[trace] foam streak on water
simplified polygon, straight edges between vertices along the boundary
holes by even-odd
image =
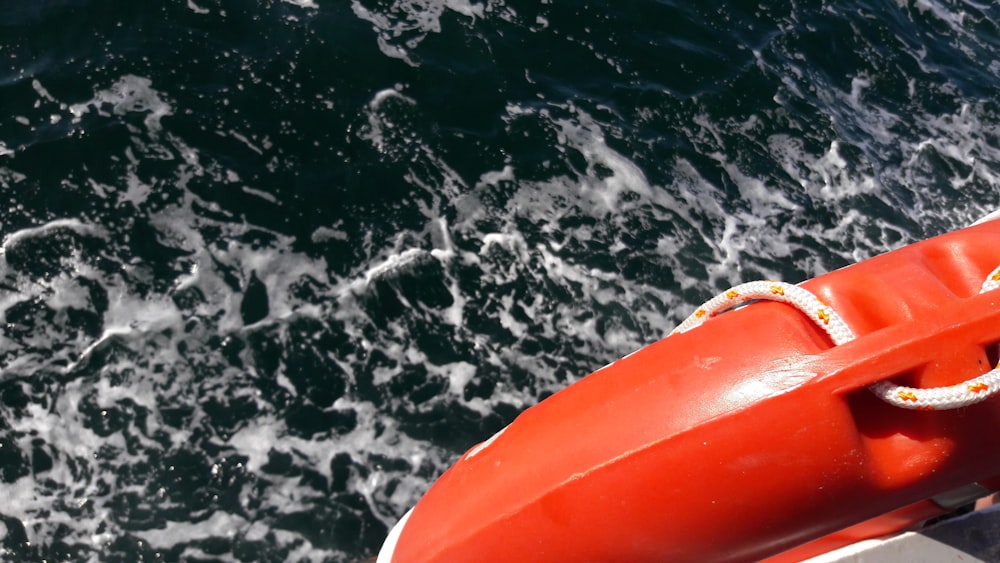
[[[48,7],[0,7],[0,186],[5,212],[0,217],[0,493],[0,558],[19,560],[353,561],[373,554],[391,525],[460,454],[507,425],[519,412],[588,373],[665,335],[696,304],[725,286],[763,277],[795,282],[968,223],[996,207],[999,182],[1000,11],[991,5],[957,0],[837,1],[820,5],[501,1],[417,0],[412,1],[148,2],[111,9],[96,0],[69,0]]]

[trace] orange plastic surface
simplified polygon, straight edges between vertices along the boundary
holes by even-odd
[[[401,563],[750,561],[770,557],[853,526],[854,531],[802,551],[905,527],[935,512],[925,499],[1000,474],[1000,404],[994,399],[964,409],[931,412],[904,410],[882,402],[865,388],[880,379],[917,387],[951,385],[985,373],[995,364],[1000,332],[1000,291],[978,295],[982,282],[1000,262],[1000,222],[994,221],[930,239],[811,280],[802,285],[839,312],[859,337],[836,348],[805,316],[786,304],[761,302],[719,316],[697,329],[667,338],[592,374],[523,413],[487,446],[474,448],[444,474],[417,505],[400,535],[392,561]]]

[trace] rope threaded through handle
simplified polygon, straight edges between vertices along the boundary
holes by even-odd
[[[857,337],[841,316],[831,307],[827,305],[806,289],[788,283],[773,281],[754,281],[735,286],[707,301],[672,331],[671,335],[686,332],[703,324],[709,319],[725,311],[750,301],[767,300],[790,304],[804,314],[830,337],[836,346],[853,340]],[[946,410],[960,408],[981,402],[1000,393],[1000,365],[987,373],[955,385],[931,388],[916,388],[897,385],[887,381],[872,384],[869,389],[882,400],[897,407],[915,410]],[[982,285],[980,294],[1000,288],[1000,266],[991,272]]]

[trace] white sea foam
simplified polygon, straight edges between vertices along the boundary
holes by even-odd
[[[32,79],[31,83],[32,87],[39,96],[43,99],[50,102],[58,103],[58,102],[41,83],[38,79]]]
[[[194,12],[198,14],[206,14],[210,13],[210,10],[202,7],[198,5],[192,0],[187,0],[187,7]]]
[[[52,220],[37,227],[25,228],[8,234],[4,236],[2,245],[0,245],[0,252],[8,253],[10,248],[27,239],[39,237],[43,237],[60,229],[66,229],[82,235],[102,238],[107,236],[107,231],[102,227],[71,218]]]
[[[348,241],[350,237],[345,231],[339,229],[327,227],[319,227],[311,234],[311,240],[316,243],[320,243],[332,240]]]
[[[74,117],[74,122],[79,122],[83,115],[89,112],[93,108],[99,112],[104,112],[104,105],[110,105],[112,112],[116,115],[123,115],[129,113],[144,113],[148,114],[144,119],[144,124],[149,133],[155,134],[162,130],[161,122],[162,118],[173,114],[173,108],[167,103],[161,99],[159,94],[152,86],[152,82],[149,78],[133,75],[125,75],[109,88],[96,92],[94,98],[89,101],[69,106],[69,111]]]
[[[116,275],[100,271],[77,255],[65,256],[66,271],[49,279],[33,279],[0,263],[7,283],[16,283],[21,293],[4,292],[0,298],[1,310],[36,296],[59,316],[71,310],[92,310],[90,290],[81,280],[97,281],[108,302],[100,317],[101,331],[96,337],[61,333],[62,327],[40,324],[27,344],[40,350],[6,357],[2,378],[20,377],[51,365],[73,378],[58,391],[56,410],[31,405],[15,422],[20,451],[32,452],[32,439],[41,439],[53,457],[53,468],[44,473],[51,491],[29,476],[17,481],[4,513],[23,522],[30,541],[44,543],[58,525],[69,524],[72,536],[102,549],[121,532],[108,524],[114,500],[132,489],[101,481],[120,467],[141,467],[143,454],[127,454],[126,435],[142,450],[159,453],[165,447],[147,436],[163,430],[157,398],[195,405],[208,400],[224,401],[253,392],[246,370],[223,369],[214,376],[216,383],[200,382],[191,371],[215,353],[204,344],[213,334],[234,334],[288,325],[303,317],[323,320],[331,311],[296,298],[290,286],[310,278],[321,290],[331,286],[325,261],[292,251],[293,239],[274,233],[265,245],[240,241],[243,235],[261,230],[245,223],[227,223],[202,217],[193,206],[224,212],[219,206],[184,191],[176,203],[160,207],[147,218],[158,243],[178,252],[179,273],[171,291],[197,289],[202,298],[184,310],[167,295],[138,289],[132,284],[151,278],[141,259],[121,265]],[[92,182],[84,185],[100,199],[141,208],[154,192],[149,177],[141,173],[141,163],[151,152],[177,163],[177,187],[182,189],[189,178],[205,175],[222,184],[239,180],[223,167],[201,165],[206,158],[183,140],[163,131],[160,119],[174,111],[146,79],[127,75],[107,89],[97,90],[92,100],[65,107],[79,119],[89,113],[102,120],[130,114],[143,115],[140,127],[130,127],[135,143],[121,154],[108,156],[126,164],[119,183]],[[247,456],[248,464],[258,471],[271,450],[306,452],[308,464],[329,476],[329,460],[336,451],[349,451],[354,459],[362,459],[374,440],[376,415],[370,409],[360,415],[358,429],[335,451],[325,441],[288,437],[284,423],[262,415],[218,443]],[[161,530],[151,530],[144,539],[164,548],[201,537],[225,537],[233,532],[262,534],[259,524],[248,524],[234,514],[216,512],[198,532],[183,522],[170,522]],[[115,245],[110,229],[69,217],[5,234],[2,248],[3,258],[20,243],[61,233],[101,240],[101,247]],[[124,402],[149,411],[141,431],[131,425],[106,437],[95,434],[81,414],[86,401],[111,413]],[[252,270],[262,282],[268,295],[269,317],[253,327],[244,327],[240,315],[240,290]],[[296,544],[300,560],[322,560],[335,554],[307,543],[296,533],[271,531],[288,544]],[[394,492],[394,503],[412,504],[422,483],[412,478]],[[425,444],[410,440],[408,449],[417,463],[433,455],[443,465],[442,453],[428,452]],[[192,431],[168,427],[171,448],[189,447]],[[300,498],[305,488],[294,479],[285,480],[289,498]],[[53,508],[66,503],[93,508],[73,516]],[[220,240],[204,240],[203,230],[207,224],[224,232]],[[0,171],[0,180],[11,185],[24,180],[20,173]],[[2,337],[5,350],[24,346]],[[281,371],[275,376],[292,390],[296,389]],[[447,259],[450,250],[443,247],[432,259]],[[398,450],[385,446],[382,454],[394,457]],[[413,354],[414,347],[406,345],[399,354]],[[210,325],[192,324],[195,319],[210,319]],[[350,488],[361,488],[364,480],[349,483]],[[139,497],[148,493],[140,487],[132,487]],[[113,452],[116,461],[98,461]],[[269,193],[257,191],[262,200],[269,201]],[[394,514],[377,514],[388,523]]]
[[[856,170],[840,155],[840,142],[835,140],[831,142],[827,151],[820,155],[808,154],[801,140],[786,134],[771,135],[767,140],[769,150],[786,174],[812,196],[831,201],[837,201],[862,194],[875,192],[877,185],[874,178]]]
[[[412,248],[404,251],[402,253],[390,255],[386,260],[370,268],[364,275],[365,284],[370,284],[374,281],[380,280],[392,275],[418,262],[431,258],[430,253],[422,249],[416,248]]]
[[[499,171],[490,171],[483,174],[480,177],[477,187],[488,186],[496,186],[505,181],[511,181],[515,179],[513,167],[508,165]]]
[[[314,9],[318,9],[319,7],[314,0],[283,0],[284,2],[292,4],[303,8]]]
[[[393,122],[393,118],[384,112],[384,107],[389,100],[396,100],[410,106],[416,106],[416,101],[400,92],[398,88],[391,88],[381,90],[375,93],[368,105],[367,117],[368,125],[359,135],[370,142],[379,152],[386,153],[392,150],[389,137],[396,126]]]
[[[389,57],[401,59],[411,64],[415,64],[409,53],[429,34],[441,32],[441,16],[449,10],[470,18],[482,17],[485,8],[482,4],[472,3],[467,0],[405,0],[394,3],[388,11],[371,10],[359,0],[352,0],[352,9],[357,17],[370,23],[377,34],[378,45],[383,54]]]

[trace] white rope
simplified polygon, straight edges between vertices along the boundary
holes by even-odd
[[[670,335],[686,332],[701,325],[718,314],[747,302],[757,300],[767,300],[788,303],[803,313],[829,336],[835,345],[839,345],[854,340],[856,336],[840,315],[810,292],[798,286],[777,281],[755,281],[736,286],[714,297],[706,302],[672,331]],[[959,408],[981,402],[1000,393],[1000,364],[994,369],[987,373],[956,385],[932,388],[916,388],[897,385],[887,381],[875,383],[868,388],[883,401],[902,408],[917,410],[945,410]],[[1000,266],[984,280],[980,294],[1000,287]]]
[[[1000,286],[1000,266],[995,269],[991,273],[984,282],[980,291],[980,294],[993,290]]]
[[[798,286],[782,282],[772,281],[755,281],[736,286],[714,297],[705,303],[677,327],[672,333],[681,333],[701,325],[708,319],[724,311],[753,300],[770,300],[791,304],[804,313],[831,337],[834,343],[839,345],[853,340],[855,335],[838,313],[826,305],[810,292]]]

